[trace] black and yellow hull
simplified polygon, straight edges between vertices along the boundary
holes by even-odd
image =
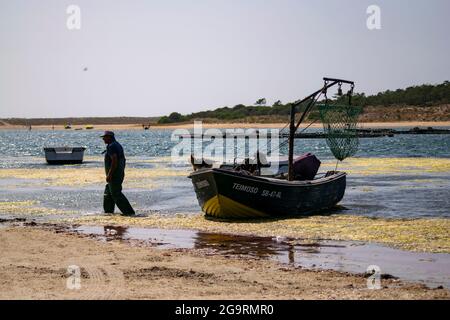
[[[229,219],[243,219],[286,216],[287,215],[309,215],[319,210],[332,207],[342,199],[345,192],[346,182],[346,174],[342,172],[337,172],[329,176],[309,181],[289,181],[270,178],[246,175],[226,169],[201,169],[190,174],[198,200],[203,212],[208,216]]]

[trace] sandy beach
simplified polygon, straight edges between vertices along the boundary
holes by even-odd
[[[0,264],[0,299],[180,299],[450,299],[450,292],[445,289],[429,289],[422,285],[410,284],[394,279],[382,279],[382,287],[379,291],[367,289],[367,280],[363,275],[323,270],[310,270],[283,265],[272,261],[240,258],[223,255],[214,255],[206,250],[194,249],[157,249],[138,242],[115,240],[104,242],[84,236],[67,233],[64,228],[53,225],[40,225],[30,224],[26,226],[3,226],[0,230],[0,249],[2,253]],[[79,268],[81,277],[79,283],[72,281],[74,268]]]
[[[393,128],[416,127],[445,127],[450,126],[450,121],[405,121],[403,122],[364,122],[359,124],[361,128]],[[222,129],[233,128],[283,128],[287,123],[203,123],[202,125],[203,129],[214,128]],[[103,124],[101,125],[95,125],[93,130],[143,130],[142,124]],[[164,129],[168,130],[181,129],[193,129],[193,123],[181,123],[183,124],[161,125],[151,125],[149,129]],[[32,130],[65,130],[63,125],[40,125],[38,126],[32,126]],[[28,130],[26,126],[12,125],[6,124],[8,125],[0,125],[0,130]],[[90,129],[85,129],[86,125],[74,125],[71,131],[80,128],[83,130],[88,130]],[[314,123],[310,128],[322,128],[322,123]]]

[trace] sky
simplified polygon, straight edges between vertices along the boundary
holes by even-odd
[[[238,104],[252,104],[259,98],[266,98],[268,105],[279,99],[285,103],[297,100],[320,88],[324,76],[347,78],[356,82],[356,91],[368,94],[426,83],[439,83],[450,79],[450,24],[448,20],[450,0],[320,0],[312,1],[290,0],[146,0],[0,0],[0,118],[19,117],[158,116],[175,111],[183,114]],[[380,7],[380,29],[369,30],[366,23],[369,15],[366,11],[371,4]],[[66,21],[73,16],[65,11],[70,4],[80,7],[80,29],[70,30]]]

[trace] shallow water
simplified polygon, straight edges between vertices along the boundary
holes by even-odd
[[[14,205],[0,207],[0,212],[11,214],[26,214],[44,216],[46,207],[49,215],[88,215],[102,212],[102,195],[105,184],[101,152],[105,149],[99,131],[50,131],[0,130],[0,203],[35,202],[26,206]],[[445,135],[399,135],[391,138],[360,139],[360,150],[356,156],[343,162],[338,168],[348,172],[346,195],[341,203],[343,213],[375,217],[450,217],[450,138]],[[199,213],[199,207],[190,180],[186,178],[191,169],[186,159],[185,163],[172,163],[170,156],[171,148],[175,143],[170,140],[171,130],[158,130],[138,131],[118,131],[118,140],[124,145],[127,156],[127,174],[124,186],[125,193],[140,214],[158,213],[172,215],[178,213]],[[51,145],[87,145],[85,161],[82,165],[50,166],[45,164],[42,148]],[[313,152],[322,160],[322,171],[334,169],[335,163],[324,139],[296,140],[296,151]]]
[[[381,245],[344,241],[328,241],[308,242],[287,238],[279,238],[248,236],[214,233],[201,232],[189,230],[166,230],[146,228],[134,228],[118,226],[106,226],[102,227],[88,226],[76,226],[73,230],[83,234],[94,235],[104,240],[116,239],[127,240],[140,240],[149,245],[164,249],[171,248],[184,248],[205,249],[213,254],[218,254],[230,256],[249,257],[255,259],[273,259],[282,263],[298,267],[326,269],[364,274],[369,266],[374,265],[378,266],[381,274],[388,274],[408,281],[419,282],[431,287],[443,286],[450,289],[450,254],[415,253],[389,248]]]

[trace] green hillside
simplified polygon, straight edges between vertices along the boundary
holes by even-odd
[[[353,103],[363,107],[370,106],[379,106],[383,107],[394,106],[411,106],[424,107],[450,103],[450,82],[446,81],[440,84],[434,85],[427,84],[409,87],[405,89],[398,89],[394,91],[389,90],[381,92],[375,95],[371,95],[367,96],[363,93],[356,93],[353,98]],[[175,112],[171,113],[170,115],[161,117],[157,123],[161,124],[176,123],[190,121],[197,119],[215,119],[225,121],[236,120],[246,118],[270,118],[275,119],[284,118],[289,115],[290,109],[290,104],[283,104],[280,100],[269,106],[263,105],[267,101],[262,97],[254,105],[250,106],[239,104],[233,107],[226,106],[207,111],[198,112],[185,115]],[[302,106],[298,111],[302,111]],[[312,113],[312,118],[316,115]],[[344,100],[344,97],[339,98]]]

